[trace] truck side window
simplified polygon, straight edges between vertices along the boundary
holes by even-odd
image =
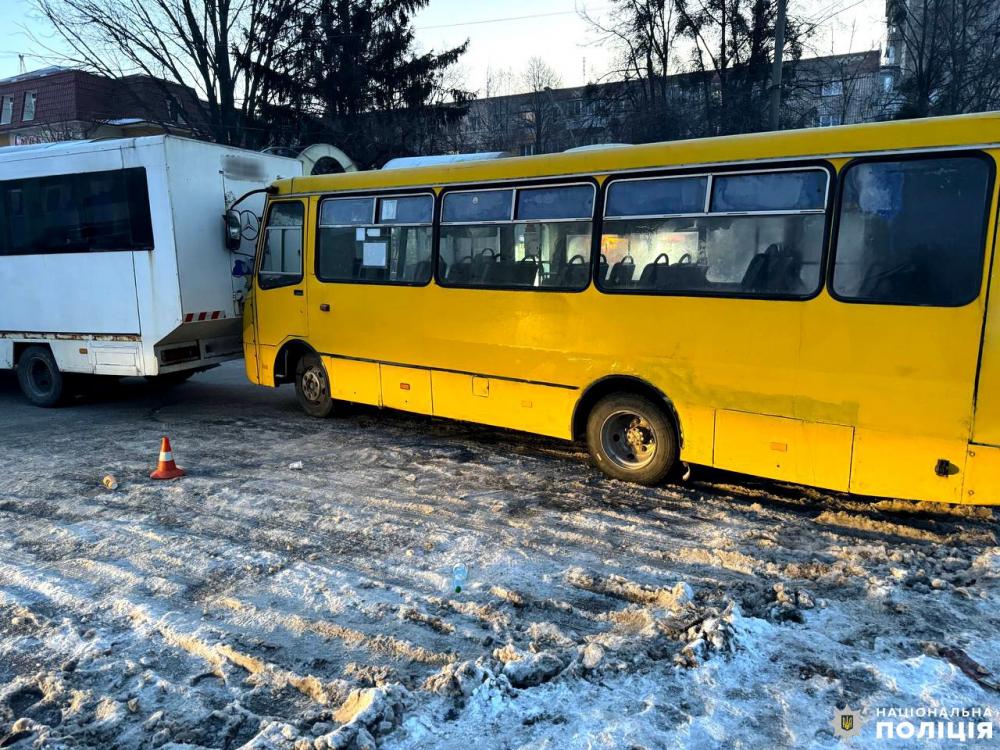
[[[297,284],[302,280],[303,274],[302,253],[303,247],[304,206],[300,201],[271,203],[263,236],[262,255],[258,275],[260,288],[265,289]]]

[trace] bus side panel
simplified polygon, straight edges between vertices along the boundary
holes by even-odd
[[[566,439],[570,439],[570,417],[579,392],[575,389],[562,388],[456,373],[433,371],[434,415],[439,416],[526,431]]]
[[[859,494],[881,496],[893,496],[925,501],[958,503],[964,501],[961,492],[964,475],[967,447],[964,440],[948,440],[918,435],[857,428],[850,491]],[[947,461],[947,466],[942,465],[941,476],[934,472],[938,460]]]
[[[273,367],[276,361],[277,354],[278,350],[278,346],[263,345],[258,342],[257,349],[258,368],[257,366],[258,379],[255,381],[260,385],[271,387],[276,387]]]
[[[328,373],[332,398],[351,402],[378,406],[382,406],[380,370],[377,363],[323,356],[322,360]]]
[[[681,430],[681,445],[680,456],[681,460],[689,463],[710,466],[714,465],[714,448],[716,421],[716,410],[710,407],[698,406],[681,406],[675,403]]]
[[[384,407],[426,414],[432,414],[431,375],[427,369],[410,368],[381,364],[379,368],[382,399]]]
[[[800,420],[723,410],[717,413],[716,420],[718,430],[715,449],[715,463],[718,467],[767,477],[845,491],[848,486],[850,476],[853,429],[844,426],[804,422]]]
[[[974,383],[983,309],[981,299],[963,307],[933,307],[843,303],[823,295],[803,305],[806,311],[796,416],[808,422],[828,422],[855,426],[850,492],[862,494],[895,496],[916,500],[956,502],[962,477],[943,478],[937,475],[938,462],[945,461],[963,471],[971,421]]]
[[[1000,456],[1000,448],[977,445],[969,446],[965,475],[965,479],[962,489],[962,499],[966,502],[980,504],[1000,504]]]

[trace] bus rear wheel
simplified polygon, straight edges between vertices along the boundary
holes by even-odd
[[[21,390],[31,403],[41,407],[53,407],[63,403],[66,394],[65,380],[50,350],[43,346],[30,346],[23,353],[19,359],[17,367],[17,376]]]
[[[334,402],[330,395],[329,379],[320,357],[314,354],[306,354],[298,360],[296,367],[295,386],[297,399],[302,409],[311,416],[322,418],[329,416],[334,407]]]
[[[604,473],[613,478],[645,485],[658,484],[666,478],[677,461],[678,447],[677,435],[671,419],[664,409],[645,397],[637,394],[621,393],[606,396],[596,403],[588,416],[586,436],[589,451],[594,462]]]

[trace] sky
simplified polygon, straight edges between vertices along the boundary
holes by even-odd
[[[418,43],[423,50],[442,50],[469,41],[469,47],[455,75],[464,88],[483,94],[488,71],[511,70],[516,78],[532,56],[542,57],[557,73],[563,86],[576,86],[601,78],[613,64],[613,53],[580,15],[581,9],[598,18],[605,16],[612,0],[432,0],[414,19]],[[789,14],[823,22],[806,55],[868,50],[880,46],[884,25],[884,0],[789,0]],[[31,0],[0,0],[8,21],[0,30],[0,78],[19,73],[19,53],[26,55],[25,64],[29,71],[52,63],[29,37],[49,38],[55,47],[60,43],[33,13]]]

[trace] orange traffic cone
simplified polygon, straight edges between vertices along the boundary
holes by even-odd
[[[150,474],[150,479],[165,480],[178,478],[185,475],[185,471],[177,466],[173,458],[170,442],[168,436],[163,436],[160,450],[158,466],[156,470]]]

